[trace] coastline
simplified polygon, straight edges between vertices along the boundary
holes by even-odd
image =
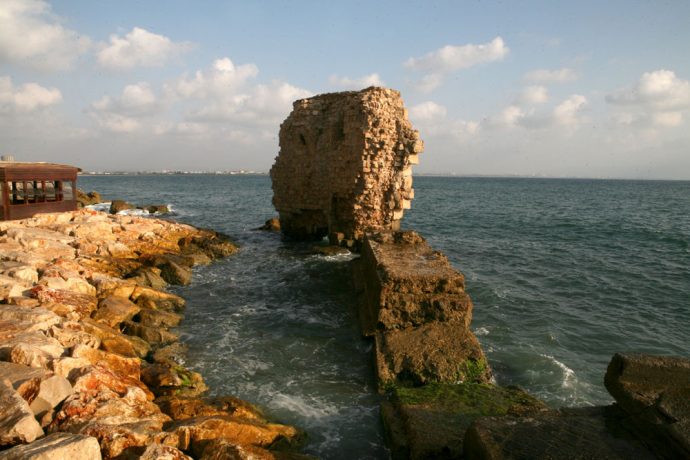
[[[170,329],[180,323],[185,299],[165,291],[166,284],[189,284],[192,274],[191,267],[233,254],[238,248],[218,233],[160,219],[106,214],[85,209],[68,213],[42,214],[26,220],[0,222],[1,267],[0,344],[4,381],[1,387],[3,400],[10,401],[2,410],[2,433],[0,456],[10,458],[32,449],[62,456],[62,449],[83,450],[83,458],[95,458],[96,447],[101,458],[191,458],[212,458],[219,453],[239,455],[243,452],[274,458],[269,448],[289,449],[300,442],[303,433],[293,427],[269,423],[257,408],[234,397],[201,398],[206,388],[202,376],[183,367],[184,348]]]

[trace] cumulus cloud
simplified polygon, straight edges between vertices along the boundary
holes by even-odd
[[[527,73],[524,75],[524,79],[532,82],[545,84],[556,83],[563,83],[573,81],[578,79],[578,74],[573,69],[567,68],[563,68],[559,69],[537,69]]]
[[[501,37],[496,37],[492,41],[482,44],[448,45],[418,58],[409,58],[404,64],[405,68],[425,73],[416,86],[419,91],[430,92],[441,84],[445,75],[458,70],[472,67],[481,64],[501,60],[510,52]]]
[[[247,84],[249,80],[257,76],[258,72],[257,66],[252,63],[236,66],[229,58],[226,57],[215,60],[212,64],[209,69],[204,71],[198,70],[193,77],[184,76],[178,79],[176,83],[167,89],[182,98],[212,98],[217,95],[222,96],[230,93],[234,93],[239,89]]]
[[[173,42],[168,37],[150,32],[142,28],[135,27],[123,37],[115,34],[110,36],[110,44],[102,46],[96,57],[99,64],[106,68],[124,70],[136,67],[156,67],[161,66],[167,61],[191,49],[191,44],[186,42]]]
[[[47,88],[35,83],[26,83],[18,87],[15,87],[10,77],[0,77],[0,113],[28,113],[48,107],[59,103],[62,99],[61,92],[56,88]]]
[[[329,84],[334,87],[356,90],[366,88],[372,86],[385,86],[377,72],[357,78],[341,77],[332,74],[329,78]]]
[[[409,110],[409,116],[413,121],[418,122],[437,120],[445,118],[448,110],[443,106],[432,101],[428,101],[412,106]]]
[[[125,86],[119,97],[105,96],[91,105],[89,112],[98,122],[101,127],[109,131],[118,132],[132,132],[138,130],[144,126],[144,121],[149,119],[154,115],[160,112],[162,108],[162,103],[156,96],[149,83],[145,81]]]
[[[554,108],[553,113],[553,119],[556,124],[564,126],[569,126],[573,127],[579,125],[582,121],[580,114],[588,102],[584,96],[575,94],[571,96]]]
[[[677,127],[683,123],[684,115],[690,108],[690,82],[677,77],[673,71],[661,69],[656,71],[644,73],[633,86],[616,90],[606,96],[606,101],[619,110],[613,117],[616,122],[623,125],[633,125],[637,127]]]
[[[88,37],[82,36],[75,31],[69,29],[60,24],[59,18],[52,14],[50,6],[43,0],[2,0],[0,4],[0,63],[11,63],[46,71],[64,70],[70,68],[76,59],[90,48],[91,42]]]
[[[517,99],[517,103],[521,105],[533,105],[545,103],[549,100],[549,96],[547,88],[543,86],[536,85],[534,86],[529,86],[523,89]]]

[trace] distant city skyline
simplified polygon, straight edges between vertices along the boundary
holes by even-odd
[[[0,153],[24,161],[47,161],[74,164],[86,171],[268,171],[278,151],[278,131],[294,100],[325,92],[361,89],[374,84],[398,89],[426,146],[415,173],[432,174],[669,179],[690,179],[690,27],[690,2],[675,1],[547,2],[463,2],[443,1],[421,2],[237,2],[233,1],[97,2],[82,0],[1,0],[0,5]]]

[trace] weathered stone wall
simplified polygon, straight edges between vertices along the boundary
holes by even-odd
[[[280,130],[280,152],[271,170],[274,195],[273,203],[279,213],[283,233],[295,239],[319,239],[327,235],[332,243],[356,247],[363,239],[365,232],[397,229],[404,210],[409,208],[413,197],[411,165],[418,163],[417,156],[423,149],[423,143],[409,121],[399,91],[371,86],[363,91],[325,94],[296,101],[293,105],[293,111],[283,123]]]
[[[392,384],[417,385],[433,382],[489,382],[491,375],[479,343],[469,328],[472,311],[472,303],[464,288],[464,277],[451,266],[444,255],[434,250],[415,232],[391,232],[367,235],[363,243],[362,256],[355,264],[355,282],[360,298],[360,323],[364,334],[375,338],[376,365],[379,383],[382,388]]]

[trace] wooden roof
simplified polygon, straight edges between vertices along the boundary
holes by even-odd
[[[75,176],[81,169],[74,166],[60,164],[40,162],[10,162],[0,161],[0,179],[4,180],[21,179],[30,179],[34,176],[39,176],[46,179],[60,179],[64,180]]]

